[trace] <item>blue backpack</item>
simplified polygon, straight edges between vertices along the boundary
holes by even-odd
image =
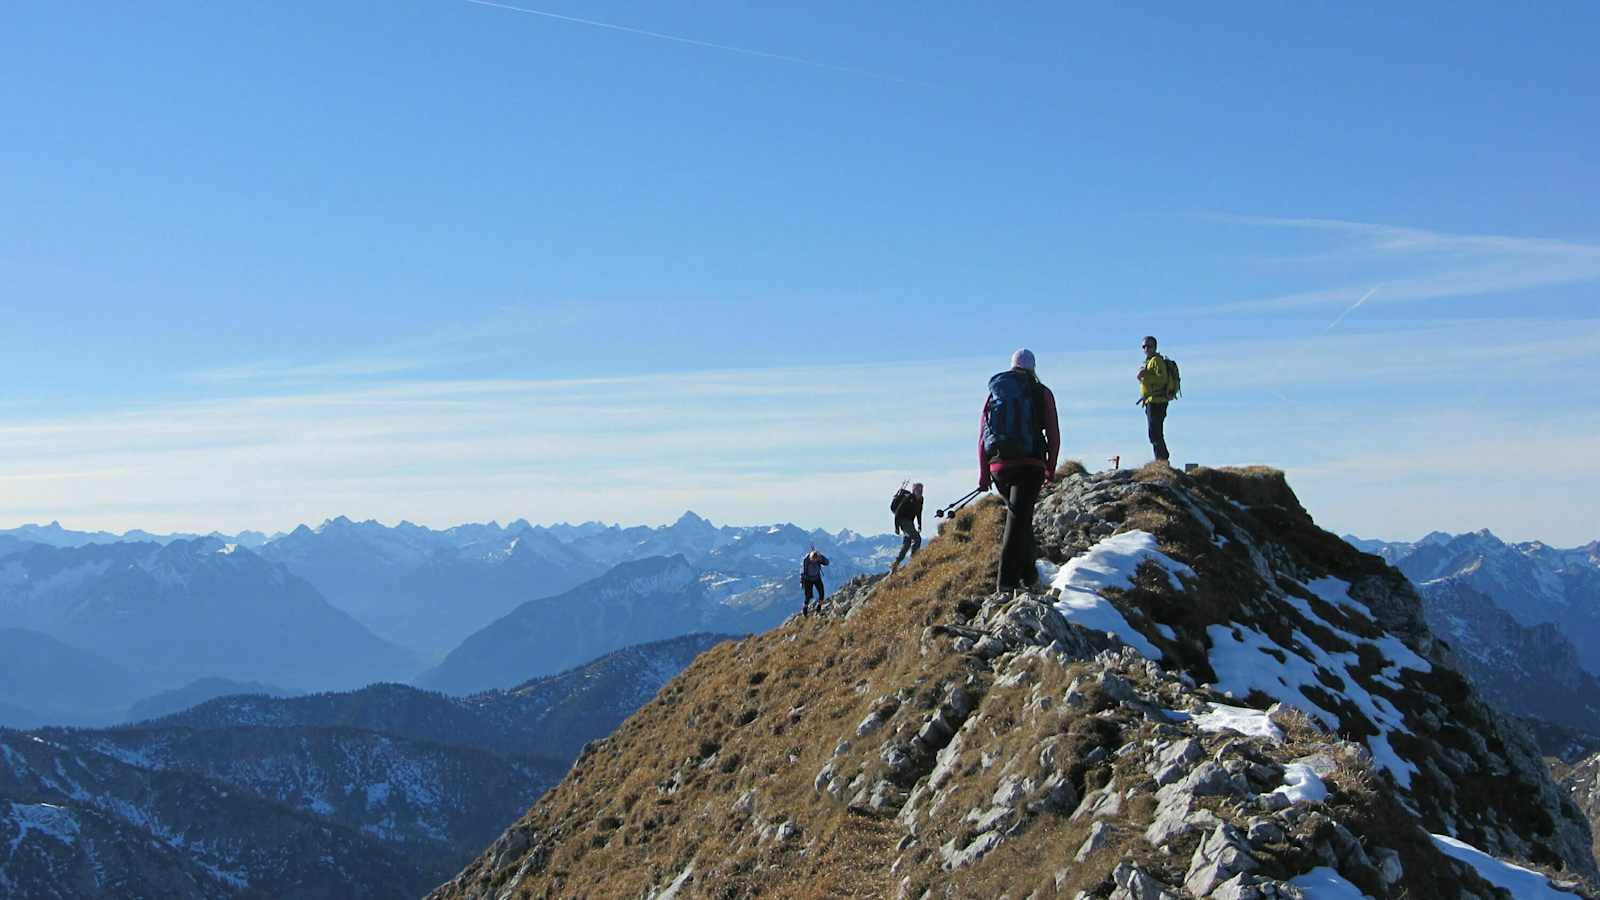
[[[1043,458],[1046,449],[1038,414],[1038,381],[1031,375],[1014,369],[992,376],[989,382],[989,397],[986,405],[987,413],[983,435],[983,446],[986,456],[1004,459],[1027,458]]]

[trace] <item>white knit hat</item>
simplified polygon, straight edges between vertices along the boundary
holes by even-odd
[[[1018,349],[1013,355],[1011,361],[1012,368],[1019,368],[1026,369],[1030,371],[1034,370],[1036,365],[1034,354],[1029,349]]]

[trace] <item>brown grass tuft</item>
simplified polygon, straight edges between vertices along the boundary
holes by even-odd
[[[1253,465],[1241,467],[1197,468],[1188,476],[1247,507],[1280,507],[1304,517],[1310,518],[1288,484],[1284,471],[1266,466]]]
[[[1089,475],[1088,470],[1081,461],[1074,459],[1068,459],[1059,466],[1055,474],[1056,479],[1063,479],[1075,475]]]
[[[1146,464],[1134,473],[1134,480],[1138,482],[1170,485],[1175,483],[1182,477],[1182,473],[1164,461],[1154,461]]]

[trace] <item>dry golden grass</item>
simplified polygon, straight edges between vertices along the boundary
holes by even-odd
[[[1284,471],[1270,467],[1254,465],[1241,467],[1200,467],[1188,473],[1188,477],[1248,507],[1278,507],[1295,512],[1309,519],[1297,497],[1289,486]]]
[[[1166,462],[1160,461],[1151,461],[1134,472],[1134,481],[1145,483],[1173,484],[1183,477],[1183,473]]]
[[[853,813],[813,788],[813,778],[832,755],[832,742],[816,735],[849,735],[882,694],[909,686],[916,704],[937,697],[943,685],[965,678],[964,657],[950,653],[923,660],[918,646],[925,625],[954,619],[956,602],[990,592],[1002,522],[1000,504],[988,498],[961,512],[901,572],[882,581],[873,596],[848,622],[827,617],[797,618],[765,634],[718,646],[707,652],[616,732],[577,763],[565,781],[539,802],[524,820],[541,833],[558,835],[543,872],[519,885],[521,897],[639,895],[668,881],[694,861],[698,896],[876,897],[892,895],[888,864],[899,836],[891,823]],[[732,812],[737,797],[756,788],[755,818],[768,825],[790,818],[802,833],[789,843],[754,839],[758,824]]]
[[[1054,476],[1059,480],[1075,475],[1085,475],[1089,474],[1087,469],[1080,460],[1073,459],[1069,459],[1059,465]]]

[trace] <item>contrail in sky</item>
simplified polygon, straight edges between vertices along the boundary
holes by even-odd
[[[565,15],[547,11],[486,0],[464,0],[464,2],[567,22],[684,44],[802,65],[844,73],[853,74],[905,84],[927,84],[922,82],[859,68],[835,65],[815,60],[718,43],[595,20]]]
[[[1379,288],[1376,286],[1372,288],[1350,307],[1345,310],[1325,329],[1325,333],[1332,330],[1338,324],[1347,316],[1362,305],[1376,293]]]

